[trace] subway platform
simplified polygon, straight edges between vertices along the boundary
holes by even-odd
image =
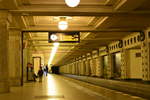
[[[108,89],[101,87],[96,86],[91,84],[76,80],[67,77],[56,75],[48,75],[48,76],[43,78],[43,82],[41,83],[37,81],[38,82],[35,82],[25,83],[23,87],[12,87],[10,91],[10,93],[2,94],[0,94],[0,100],[145,100],[145,99],[127,94],[113,90]],[[97,91],[98,90],[100,91]]]

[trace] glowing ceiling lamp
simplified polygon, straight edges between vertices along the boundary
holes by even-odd
[[[80,1],[81,0],[65,0],[65,3],[70,7],[75,7],[79,5]]]
[[[68,27],[68,22],[66,21],[60,21],[58,24],[58,28],[61,30],[66,30]]]
[[[60,17],[59,20],[58,24],[58,28],[61,30],[66,30],[68,27],[67,17]]]

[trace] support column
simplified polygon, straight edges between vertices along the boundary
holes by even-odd
[[[8,43],[9,37],[8,22],[8,16],[9,16],[8,12],[4,11],[0,11],[0,93],[10,92],[9,91],[9,84],[8,77],[9,73],[8,66]]]
[[[73,64],[74,68],[74,75],[76,75],[76,66],[75,62],[73,62],[74,66]]]
[[[107,74],[107,78],[112,78],[113,76],[113,61],[112,54],[108,54],[108,61]]]
[[[85,75],[87,75],[88,76],[90,72],[89,71],[89,64],[87,59],[86,58],[85,64],[86,68]]]
[[[81,69],[82,66],[81,65],[82,61],[81,63],[81,57],[78,63],[79,71],[79,75],[82,75],[82,67]]]
[[[86,74],[87,76],[91,76],[91,67],[90,63],[91,57],[90,53],[87,53],[86,64],[85,62],[86,66]]]
[[[21,86],[21,79],[22,69],[21,71],[22,67],[22,54],[21,49],[22,51],[21,36],[21,31],[19,30],[12,29],[11,31],[10,29],[9,36],[9,76],[10,86]]]
[[[83,74],[85,77],[86,73],[86,60],[85,55],[82,61],[83,61]]]
[[[74,69],[74,65],[72,61],[71,65],[72,63],[72,74],[74,75],[75,70]]]
[[[99,55],[96,59],[96,76],[100,77],[101,75],[101,66],[102,68],[101,63],[103,62],[100,62],[100,58]]]
[[[77,59],[75,63],[76,69],[76,75],[79,75],[79,71],[78,62]]]
[[[94,70],[94,69],[93,65],[94,67],[93,62],[93,58],[91,58],[89,62],[90,64],[91,75],[89,76],[94,76],[95,75]]]
[[[80,63],[80,67],[81,73],[79,74],[84,75],[84,67],[85,67],[83,63],[83,59],[81,59]]]
[[[103,77],[103,70],[104,72],[103,65],[103,59],[101,55],[99,58],[99,76],[102,77]]]
[[[80,63],[78,59],[77,64],[77,75],[80,75]]]
[[[130,72],[129,68],[130,64],[129,66],[129,54],[128,50],[122,50],[121,53],[121,79],[128,79],[129,77],[129,70]]]
[[[142,62],[142,74],[143,72],[142,79],[145,81],[150,81],[150,47],[149,38],[149,34],[150,34],[148,30],[146,34],[145,33],[146,38],[145,41],[142,42],[141,48]]]

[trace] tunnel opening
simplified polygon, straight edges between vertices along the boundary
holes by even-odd
[[[51,69],[52,74],[60,74],[60,71],[59,66],[52,66]]]

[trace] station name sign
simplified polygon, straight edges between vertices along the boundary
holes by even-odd
[[[80,41],[80,32],[49,32],[48,35],[48,42],[51,43],[57,42],[62,43],[79,43]]]

